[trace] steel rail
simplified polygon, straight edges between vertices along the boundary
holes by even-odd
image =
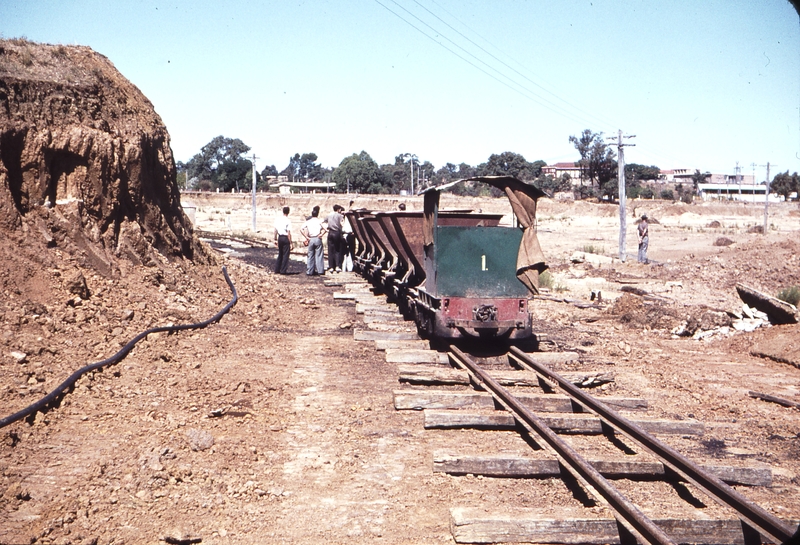
[[[644,514],[590,464],[538,417],[518,400],[510,391],[503,387],[464,353],[455,346],[451,346],[449,355],[459,366],[468,371],[479,384],[485,388],[520,422],[540,437],[557,455],[561,464],[590,490],[614,510],[620,523],[647,543],[663,545],[675,545],[674,541],[657,525]]]
[[[226,270],[223,266],[222,271],[226,281],[232,293],[233,297],[222,309],[209,319],[198,323],[154,327],[140,333],[116,353],[110,357],[98,362],[84,366],[73,373],[65,380],[48,394],[36,402],[0,420],[0,429],[17,421],[43,410],[60,397],[64,392],[75,384],[80,377],[86,373],[121,361],[133,348],[138,342],[153,333],[178,331],[204,328],[211,324],[220,320],[238,301],[238,294]]]
[[[717,477],[709,474],[696,464],[649,433],[625,418],[599,400],[587,394],[547,367],[534,361],[527,354],[515,347],[511,347],[510,356],[524,368],[535,372],[545,379],[556,384],[562,390],[584,407],[598,415],[604,422],[638,443],[661,459],[664,463],[679,475],[705,492],[721,504],[733,509],[744,523],[777,543],[782,543],[792,537],[794,530],[781,520],[749,500]]]

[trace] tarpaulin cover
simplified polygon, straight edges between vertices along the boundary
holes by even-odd
[[[459,180],[435,187],[429,188],[424,191],[424,242],[425,246],[433,243],[434,211],[438,206],[439,192],[461,182],[475,181],[489,184],[503,191],[507,197],[523,231],[523,234],[517,256],[516,273],[517,278],[534,294],[539,294],[539,275],[548,268],[537,237],[535,219],[536,215],[537,199],[548,195],[536,187],[509,176],[484,176]]]

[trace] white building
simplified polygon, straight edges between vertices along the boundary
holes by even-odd
[[[705,201],[712,200],[732,200],[745,202],[764,203],[766,190],[765,184],[714,183],[700,183],[698,186],[701,198]],[[772,192],[769,196],[769,202],[782,202],[782,197]]]
[[[280,194],[302,193],[331,192],[335,186],[335,183],[331,182],[284,182],[276,185],[278,188]]]

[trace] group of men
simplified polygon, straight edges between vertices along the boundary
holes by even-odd
[[[354,245],[353,230],[344,214],[344,207],[335,203],[332,213],[323,220],[319,219],[320,206],[314,206],[310,216],[303,225],[300,231],[304,238],[304,245],[308,247],[306,274],[312,276],[325,274],[322,238],[327,232],[328,258],[328,272],[342,272],[344,263],[348,255],[352,261]],[[283,215],[276,218],[274,226],[276,242],[279,250],[275,270],[276,274],[288,274],[289,257],[292,245],[291,230],[291,223],[289,219],[290,207],[283,207]],[[639,247],[638,262],[648,264],[649,228],[647,215],[643,214],[637,229]],[[405,211],[405,205],[401,204],[400,209]]]
[[[344,209],[341,205],[335,204],[332,212],[323,220],[319,219],[320,207],[314,206],[309,217],[301,227],[300,232],[304,239],[304,244],[307,248],[307,258],[306,275],[311,276],[325,275],[324,256],[322,239],[327,233],[328,257],[328,271],[339,273],[345,268],[346,257],[350,257],[349,263],[352,263],[353,242],[354,238],[352,228],[344,214]],[[276,218],[274,226],[275,238],[278,248],[278,257],[275,268],[275,274],[288,274],[289,257],[292,245],[291,224],[289,219],[290,207],[284,207],[281,215]]]

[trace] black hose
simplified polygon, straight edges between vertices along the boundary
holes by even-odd
[[[152,333],[178,331],[192,329],[201,329],[220,320],[238,301],[238,294],[224,266],[222,271],[226,281],[231,290],[233,297],[227,305],[208,320],[198,323],[155,327],[140,333],[115,354],[108,358],[99,362],[87,365],[76,371],[56,388],[43,398],[27,407],[11,415],[0,420],[0,428],[27,417],[45,408],[61,396],[65,391],[73,386],[81,376],[90,371],[117,363],[123,359],[133,348],[138,342]]]

